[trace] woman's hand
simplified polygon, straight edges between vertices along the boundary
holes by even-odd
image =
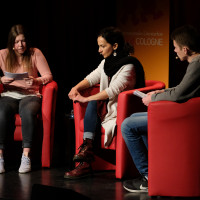
[[[68,94],[69,99],[74,100],[74,99],[77,95],[81,95],[80,94],[77,89],[73,87],[69,93]]]
[[[28,87],[29,85],[29,87],[37,84],[37,81],[34,77],[30,76],[28,78],[24,78],[24,79],[26,83]]]
[[[73,100],[75,103],[78,102],[84,103],[89,101],[88,97],[84,97],[79,94],[77,95],[76,96]]]
[[[15,80],[12,78],[8,78],[10,77],[3,76],[2,78],[1,76],[1,81],[4,85],[9,84]]]

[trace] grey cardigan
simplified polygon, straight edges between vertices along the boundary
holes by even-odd
[[[176,87],[165,89],[166,90],[162,93],[153,94],[151,98],[152,101],[169,100],[167,101],[181,102],[186,101],[191,98],[200,96],[200,55],[198,56],[196,56],[189,64],[187,68],[186,73],[183,78],[179,85],[176,86]]]

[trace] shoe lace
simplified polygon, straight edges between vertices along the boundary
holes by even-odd
[[[28,157],[24,156],[22,160],[23,163],[29,165],[30,163],[30,159]]]
[[[76,168],[77,169],[81,168],[84,163],[83,162],[79,162],[79,163]]]
[[[86,145],[87,143],[87,141],[84,140],[80,147],[78,148],[79,152],[79,154]]]

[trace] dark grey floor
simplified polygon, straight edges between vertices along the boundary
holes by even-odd
[[[15,170],[10,170],[4,174],[0,174],[0,199],[15,200],[55,199],[57,200],[61,199],[72,200],[80,199],[79,200],[119,200],[154,200],[152,199],[167,200],[198,199],[200,198],[175,198],[159,197],[155,198],[149,197],[147,193],[136,194],[125,191],[122,186],[122,181],[115,179],[114,172],[95,172],[93,176],[86,178],[78,180],[67,180],[63,178],[64,173],[65,169],[61,167],[46,169],[34,169],[31,173],[25,174],[20,174]]]
[[[31,196],[35,198],[36,196],[40,197],[42,195],[47,197],[51,192],[51,197],[56,194],[56,199],[62,199],[62,197],[61,196],[65,197],[64,199],[75,199],[76,194],[80,194],[84,195],[80,199],[84,199],[84,196],[88,198],[85,199],[103,200],[101,199],[107,200],[106,199],[110,200],[115,199],[119,200],[126,199],[130,199],[130,194],[123,189],[121,181],[115,179],[114,172],[97,172],[91,177],[86,178],[78,180],[68,180],[63,178],[65,170],[64,168],[54,168],[50,169],[38,169],[34,170],[30,173],[26,174],[19,174],[16,170],[12,170],[4,174],[0,174],[0,198],[7,199],[23,200],[27,200],[31,199]],[[134,200],[141,199],[149,199],[147,194],[137,195],[131,194]],[[52,186],[50,187],[42,187],[44,186]],[[42,194],[40,193],[42,188]]]

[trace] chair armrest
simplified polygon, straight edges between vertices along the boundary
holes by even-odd
[[[83,120],[85,113],[85,112],[87,105],[87,103],[83,103],[75,102],[77,103],[73,103],[74,114],[75,118],[74,116],[75,124],[75,128],[78,127],[76,128],[80,127],[80,124],[79,124],[82,118]],[[92,95],[93,95],[99,92],[99,84],[98,84],[94,86],[86,89],[80,92],[82,96],[86,97]]]
[[[42,160],[46,160],[47,155],[51,155],[49,156],[52,157],[52,149],[54,136],[55,118],[56,103],[57,93],[58,87],[56,82],[55,81],[51,81],[51,82],[43,86],[42,91],[42,106],[41,113],[42,111],[43,129],[43,143]],[[49,161],[47,158],[47,161],[43,161],[43,167],[49,167],[51,158],[50,159]]]
[[[145,87],[148,88],[149,86],[152,87],[159,89],[164,89],[166,87],[165,83],[161,81],[151,80],[146,80],[145,83]]]
[[[125,91],[120,93],[118,97],[117,118],[117,125],[120,125],[121,127],[121,124],[125,118],[129,116],[133,113],[138,112],[143,112],[147,111],[147,107],[142,103],[141,99],[133,94],[134,91],[137,90],[141,91],[145,93],[152,92],[150,91],[156,90],[160,90],[165,88],[165,84],[162,82],[161,81],[147,80],[146,82],[145,80],[146,87],[136,89]]]
[[[80,127],[82,127],[82,123],[81,125],[83,118],[84,118],[87,105],[87,103],[83,103],[75,102],[77,103],[73,103],[74,115],[74,119],[76,139],[75,145],[78,145],[78,146],[74,147],[77,149],[79,145],[79,142],[80,141],[82,141],[82,136],[80,134]],[[94,86],[86,89],[80,92],[81,94],[82,95],[86,97],[87,96],[89,96],[95,94],[99,92],[99,84],[98,84]]]
[[[177,147],[179,147],[179,151],[184,151],[183,149],[181,150],[183,143],[193,140],[196,134],[194,133],[199,133],[200,127],[200,114],[199,116],[200,110],[200,96],[195,98],[191,99],[184,103],[179,103],[168,101],[163,101],[151,102],[148,107],[148,130],[149,160],[157,158],[161,155],[165,157],[170,151],[173,155],[173,151],[176,151]],[[187,135],[192,133],[192,136]]]
[[[150,126],[151,130],[152,134],[153,133],[152,129],[156,128],[157,129],[161,128],[164,129],[165,127],[174,126],[178,126],[179,121],[181,126],[180,128],[184,126],[185,121],[187,125],[190,119],[192,121],[190,123],[194,124],[198,124],[197,121],[199,117],[200,109],[200,97],[196,97],[191,99],[186,102],[182,103],[173,102],[169,101],[163,101],[151,102],[148,107],[148,126]]]
[[[2,93],[4,88],[3,89],[3,84],[1,82],[0,87],[0,93]]]
[[[133,92],[136,90],[128,90],[130,91],[126,91],[119,94],[118,98],[117,115],[117,125],[121,125],[124,119],[131,115],[132,113],[146,111],[147,109],[147,108],[142,102],[141,98],[138,97],[133,94]]]
[[[51,81],[51,82],[43,86],[42,91],[42,113],[43,121],[51,122],[52,118],[52,115],[55,116],[55,108],[57,93],[58,87],[56,82],[55,81]]]

